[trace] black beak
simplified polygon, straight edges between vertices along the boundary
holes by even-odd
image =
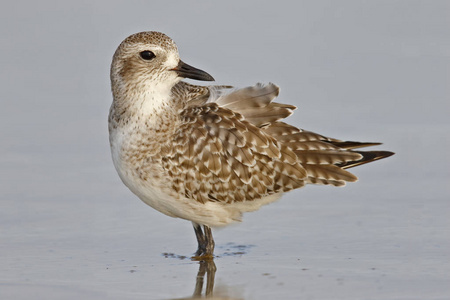
[[[187,64],[180,60],[178,66],[172,70],[176,72],[180,77],[187,78],[204,81],[214,81],[215,79],[210,75],[204,71],[201,70],[193,67]]]

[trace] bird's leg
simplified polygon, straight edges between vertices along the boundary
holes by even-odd
[[[195,256],[201,256],[205,253],[206,249],[206,244],[205,235],[204,235],[200,224],[199,224],[192,222],[196,236],[198,243],[198,248],[195,254]]]
[[[204,234],[206,242],[206,247],[204,255],[213,257],[214,250],[215,244],[213,237],[211,228],[205,225],[204,226]]]
[[[202,231],[201,225],[193,222],[193,225],[198,243],[198,248],[195,254],[195,257],[200,258],[213,258],[214,247],[215,245],[212,233],[211,228],[205,225],[203,225],[204,232],[203,229]]]

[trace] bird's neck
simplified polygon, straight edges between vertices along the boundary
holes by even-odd
[[[113,89],[113,94],[114,100],[111,109],[112,116],[117,122],[124,123],[141,121],[151,125],[152,123],[157,126],[166,119],[170,119],[170,115],[177,114],[182,105],[172,97],[171,87],[160,84],[152,84],[151,86],[133,87],[127,87],[120,89]]]
[[[159,91],[154,90],[143,93],[127,95],[124,97],[115,97],[110,112],[109,121],[110,141],[112,145],[117,145],[121,149],[127,149],[127,154],[132,154],[137,151],[136,155],[141,154],[144,147],[148,155],[159,156],[164,146],[173,135],[180,121],[179,114],[182,104],[178,101],[173,99],[170,92],[163,94]],[[122,140],[122,136],[128,136],[127,142]]]

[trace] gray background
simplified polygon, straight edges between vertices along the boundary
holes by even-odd
[[[297,126],[341,139],[384,142],[381,148],[397,152],[394,157],[354,169],[361,180],[344,188],[308,187],[285,195],[281,201],[245,216],[244,223],[215,232],[217,247],[216,295],[245,299],[450,299],[450,158],[449,78],[450,62],[450,1],[270,1],[227,1],[220,4],[209,1],[3,1],[0,13],[0,104],[0,299],[163,299],[187,297],[193,292],[198,264],[176,255],[190,255],[196,246],[190,222],[169,218],[147,207],[124,187],[115,172],[110,157],[107,130],[107,115],[110,103],[109,66],[114,50],[126,36],[139,31],[154,30],[165,32],[177,42],[183,60],[212,74],[219,84],[252,85],[257,82],[274,82],[282,88],[279,101],[294,104],[299,108],[289,121]],[[174,257],[164,258],[163,252],[174,253]]]

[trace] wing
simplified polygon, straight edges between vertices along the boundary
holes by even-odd
[[[173,188],[178,192],[186,197],[204,203],[208,201],[233,202],[255,200],[276,193],[288,191],[304,185],[307,174],[305,170],[298,161],[294,152],[259,128],[249,122],[240,114],[226,108],[221,107],[216,103],[208,103],[200,106],[192,106],[185,109],[181,115],[182,123],[174,136],[173,147],[170,153],[163,158],[164,167],[173,179]]]
[[[175,146],[164,159],[164,166],[174,179],[173,188],[185,196],[201,202],[212,201],[220,201],[227,202],[255,200],[275,193],[284,192],[301,187],[306,183],[342,186],[348,181],[356,181],[357,177],[345,169],[390,156],[394,153],[385,151],[355,151],[354,149],[380,144],[345,141],[326,137],[316,133],[300,129],[281,121],[293,113],[295,106],[273,102],[278,95],[280,89],[274,84],[252,86],[226,93],[227,86],[204,87],[194,86],[183,83],[181,96],[187,99],[185,109],[181,114],[181,125],[174,137]]]
[[[271,83],[267,85],[258,84],[254,86],[238,90],[229,94],[225,94],[217,99],[217,103],[242,114],[244,118],[293,151],[308,174],[306,182],[316,184],[329,184],[342,187],[348,181],[352,182],[357,180],[356,176],[345,170],[346,169],[367,163],[393,155],[390,151],[354,151],[353,149],[379,145],[381,143],[374,143],[346,141],[331,138],[312,132],[298,128],[280,121],[293,113],[295,106],[271,102],[279,95],[279,88]]]

